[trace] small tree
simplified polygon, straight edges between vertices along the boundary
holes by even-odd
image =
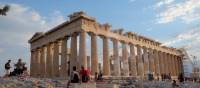
[[[9,5],[6,5],[2,8],[0,8],[0,15],[5,16],[6,16],[8,11],[9,11],[10,7]]]

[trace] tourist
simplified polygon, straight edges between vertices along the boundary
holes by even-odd
[[[23,63],[22,73],[23,72],[27,70],[26,63]]]
[[[23,68],[24,64],[21,59],[18,59],[17,65],[16,63],[15,65],[17,73],[17,75],[19,75],[23,73]]]
[[[80,73],[81,77],[81,81],[84,83],[87,83],[90,79],[89,71],[82,66],[81,65],[81,69]]]
[[[98,79],[98,73],[96,71],[95,74],[94,80],[97,81]]]
[[[172,83],[172,88],[177,88],[178,86],[175,80],[173,80]]]
[[[23,73],[20,75],[19,76],[20,79],[24,81],[25,79],[26,81],[29,76],[29,74],[26,66],[23,70]]]
[[[11,64],[10,66],[11,60],[7,60],[9,61],[5,64],[5,68],[6,72],[5,76],[9,76],[10,74]]]
[[[70,79],[71,83],[79,83],[80,82],[80,78],[79,74],[76,70],[76,67],[74,65],[72,73],[70,77],[72,77]]]
[[[169,72],[169,76],[168,74],[169,78],[169,80],[173,79],[171,78],[171,74]]]
[[[100,72],[98,76],[98,80],[102,80],[101,81],[103,80],[103,75],[101,71]]]
[[[183,82],[184,80],[183,73],[180,73],[178,77],[179,82]]]

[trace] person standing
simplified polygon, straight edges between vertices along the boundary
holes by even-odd
[[[9,61],[5,64],[6,75],[4,76],[9,76],[10,74],[11,64],[10,66],[11,60],[7,60]]]
[[[15,64],[17,72],[17,75],[19,75],[23,73],[23,67],[24,65],[21,59],[18,59],[18,60],[17,64]]]

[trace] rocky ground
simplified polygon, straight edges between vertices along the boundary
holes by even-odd
[[[66,80],[61,80],[43,79],[29,78],[25,80],[20,79],[20,78],[13,77],[11,78],[0,78],[0,88],[66,88],[67,82]],[[114,81],[110,80],[112,81],[104,82],[97,83],[97,88],[110,88],[105,86],[105,85],[110,84],[115,84],[119,85],[119,88],[173,88],[170,81],[136,81],[132,82],[120,81]],[[179,86],[174,88],[200,88],[200,83],[186,82],[185,83],[179,84],[178,84]],[[88,86],[87,88],[89,88]],[[118,88],[117,86],[116,88]]]

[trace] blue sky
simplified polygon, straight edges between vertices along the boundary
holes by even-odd
[[[199,43],[200,45],[200,1],[198,0],[0,0],[0,7],[6,4],[11,5],[11,9],[7,16],[0,16],[0,63],[5,63],[9,57],[15,60],[21,57],[29,64],[29,46],[27,42],[28,40],[35,32],[42,31],[44,32],[57,25],[67,20],[68,20],[67,16],[72,13],[78,11],[82,11],[86,12],[90,16],[95,17],[98,22],[103,23],[108,23],[112,24],[113,29],[122,28],[126,31],[131,31],[146,36],[164,43],[164,45],[176,47],[178,48],[183,47],[187,49],[189,53],[199,57],[200,48]],[[4,72],[1,68],[0,73]]]

